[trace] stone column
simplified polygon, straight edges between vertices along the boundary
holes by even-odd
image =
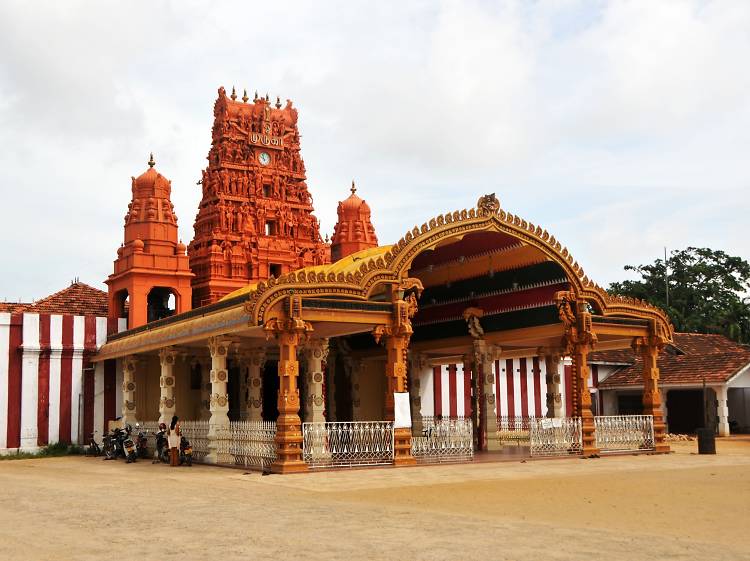
[[[201,387],[200,392],[201,402],[199,418],[201,420],[209,420],[211,415],[210,407],[211,393],[211,383],[210,379],[211,361],[206,357],[199,357],[198,360],[201,371]]]
[[[480,436],[483,450],[492,451],[501,449],[502,445],[497,437],[497,420],[496,397],[493,387],[495,380],[493,372],[493,364],[496,358],[493,348],[483,340],[477,338],[474,342],[475,365],[477,365],[478,375],[481,379],[482,393],[482,398],[480,402]]]
[[[713,388],[716,395],[717,403],[718,432],[719,436],[725,437],[730,435],[730,431],[728,415],[729,414],[728,407],[728,390],[726,385],[721,385]]]
[[[480,450],[481,433],[479,395],[480,397],[480,385],[481,381],[477,371],[474,365],[474,357],[471,355],[464,355],[462,358],[464,372],[471,372],[471,411],[470,413],[472,424],[473,444],[474,450]]]
[[[208,454],[205,459],[206,463],[219,463],[219,440],[226,437],[230,422],[228,417],[229,403],[227,391],[228,373],[226,362],[231,341],[221,337],[211,337],[208,343],[212,362],[210,374],[211,391],[210,400],[210,413],[208,437]]]
[[[175,377],[173,371],[176,359],[178,353],[171,347],[166,347],[159,350],[159,356],[161,368],[160,381],[159,422],[170,423],[172,417],[175,413],[176,406],[174,393],[175,383]]]
[[[669,446],[666,442],[666,431],[661,404],[661,395],[658,385],[659,381],[658,354],[662,345],[654,338],[639,338],[634,343],[635,350],[640,352],[643,363],[643,380],[644,384],[643,399],[644,415],[653,415],[654,439],[656,452],[669,452]]]
[[[363,363],[361,359],[354,360],[350,359],[346,359],[345,362],[349,376],[350,387],[351,391],[350,396],[352,407],[352,421],[361,421],[360,407],[361,405],[360,390],[361,375],[363,368]]]
[[[406,358],[408,350],[409,336],[403,335],[389,335],[384,338],[387,355],[385,368],[387,380],[385,402],[385,420],[394,420],[394,393],[403,393],[407,391],[407,373]],[[415,464],[416,460],[411,454],[411,448],[412,430],[407,428],[394,429],[394,465],[408,465]]]
[[[306,379],[307,395],[305,401],[305,422],[325,422],[324,412],[325,408],[325,397],[323,389],[324,383],[324,372],[323,365],[327,358],[329,350],[328,338],[322,339],[313,339],[307,342],[303,353],[306,363]]]
[[[247,400],[249,396],[248,387],[249,383],[248,360],[247,354],[237,349],[236,356],[236,364],[238,368],[238,402],[235,406],[234,402],[232,406],[237,408],[237,418],[242,421],[248,420],[248,407]]]
[[[560,354],[545,349],[543,356],[545,363],[547,394],[546,392],[547,418],[560,418],[564,416],[563,411],[563,405],[560,388],[561,386],[561,379],[559,371],[560,359]]]
[[[588,380],[590,371],[588,363],[588,356],[591,350],[591,343],[587,337],[583,337],[573,345],[572,360],[572,376],[576,390],[574,397],[578,399],[574,403],[574,415],[581,417],[583,455],[589,457],[598,456],[599,450],[596,445],[594,418],[591,408],[591,396],[588,386]]]
[[[415,436],[423,436],[423,422],[421,408],[421,373],[429,366],[424,354],[410,352],[409,373],[408,381],[409,383],[410,403],[412,420],[412,434]]]
[[[335,379],[338,348],[334,345],[332,345],[326,362],[326,371],[324,374],[326,382],[326,390],[324,395],[327,404],[326,415],[326,421],[334,421],[337,419],[336,404],[336,390]]]
[[[247,420],[252,421],[262,421],[263,400],[262,387],[262,379],[263,371],[266,359],[264,349],[258,349],[246,353],[245,358],[248,370],[247,375],[246,402]]]
[[[135,424],[138,415],[136,404],[136,383],[135,378],[137,363],[138,359],[136,355],[130,355],[122,358],[123,368],[122,403],[122,420],[123,424]]]

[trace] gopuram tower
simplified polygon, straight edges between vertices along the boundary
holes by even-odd
[[[214,122],[207,169],[202,172],[202,197],[194,226],[194,238],[188,248],[191,269],[195,275],[193,282],[193,307],[209,304],[232,291],[254,282],[281,275],[306,266],[330,263],[330,247],[321,240],[318,221],[313,215],[312,198],[307,189],[304,163],[300,154],[300,139],[297,124],[297,111],[288,99],[283,109],[278,97],[274,105],[266,98],[256,96],[251,104],[246,94],[238,101],[235,91],[229,97],[222,86],[214,106]]]
[[[378,242],[374,227],[371,221],[371,210],[368,204],[356,194],[356,186],[352,180],[351,194],[347,199],[339,202],[337,210],[338,220],[335,226],[331,242],[331,252],[332,260],[336,261],[349,255],[365,249],[378,246]]]
[[[125,216],[124,233],[124,242],[118,250],[113,272],[105,282],[109,289],[109,316],[113,318],[125,317],[127,311],[129,329],[178,313],[188,311],[191,306],[191,280],[193,276],[189,268],[185,245],[178,238],[177,219],[171,199],[171,182],[156,171],[152,153],[148,163],[149,168],[137,178],[132,178],[132,198]],[[175,305],[170,306],[170,301],[173,296]]]

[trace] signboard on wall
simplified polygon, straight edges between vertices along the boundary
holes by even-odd
[[[400,393],[394,393],[394,428],[411,428],[412,424],[411,417],[409,394],[408,392],[404,392]]]

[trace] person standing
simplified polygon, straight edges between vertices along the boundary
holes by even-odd
[[[179,419],[175,414],[172,418],[168,435],[168,444],[170,451],[170,466],[175,467],[179,465],[179,450],[181,433]]]

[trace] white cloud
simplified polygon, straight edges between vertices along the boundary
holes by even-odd
[[[322,2],[316,3],[70,2],[40,5],[7,1],[0,8],[0,165],[4,171],[0,240],[4,246],[0,297],[30,299],[45,296],[76,276],[95,285],[107,276],[122,236],[122,220],[130,195],[130,176],[144,172],[149,151],[154,150],[159,170],[171,179],[182,239],[190,239],[200,190],[195,186],[209,149],[213,102],[219,85],[293,99],[298,109],[309,183],[325,231],[332,231],[337,201],[346,196],[352,177],[371,206],[381,242],[386,244],[436,214],[473,205],[480,194],[495,191],[506,208],[544,226],[565,243],[591,276],[602,284],[622,277],[622,264],[648,262],[661,254],[663,246],[708,245],[750,258],[744,225],[750,208],[750,177],[745,160],[750,138],[750,70],[750,4],[743,2],[559,2]]]

